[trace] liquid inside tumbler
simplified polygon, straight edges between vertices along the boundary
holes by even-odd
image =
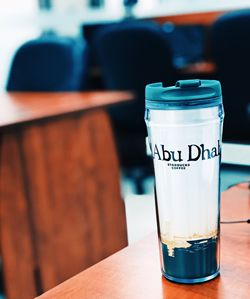
[[[182,283],[197,283],[207,281],[219,275],[220,211],[220,169],[222,128],[224,116],[220,82],[213,80],[182,80],[177,82],[175,86],[163,87],[162,83],[149,84],[146,88],[146,108],[145,117],[148,133],[148,138],[153,158],[155,174],[155,186],[156,204],[162,273],[169,280]]]

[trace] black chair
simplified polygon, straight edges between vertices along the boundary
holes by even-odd
[[[172,57],[169,45],[165,35],[160,26],[150,22],[126,21],[119,24],[110,25],[100,29],[95,38],[95,52],[103,73],[104,83],[105,88],[110,89],[117,89],[134,91],[136,97],[134,102],[118,107],[111,107],[109,110],[117,142],[118,150],[122,167],[135,181],[137,185],[137,193],[143,193],[141,185],[143,179],[148,173],[152,173],[152,162],[146,155],[145,145],[146,129],[144,122],[145,100],[144,92],[146,84],[154,82],[162,81],[169,85],[174,83],[176,78],[175,70],[172,65]]]
[[[19,48],[14,56],[7,85],[7,91],[14,91],[70,91],[79,90],[85,77],[87,60],[85,56],[87,55],[82,43],[77,42],[72,39],[53,36],[43,37],[33,40],[27,42]]]
[[[173,63],[176,69],[180,69],[187,66],[188,64],[197,62],[204,61],[205,57],[205,50],[204,46],[205,44],[206,30],[205,26],[199,25],[179,25],[177,26],[173,24],[168,22],[168,23],[163,24],[163,29],[165,33],[172,51],[173,55]]]
[[[213,56],[218,68],[218,76],[222,84],[225,111],[224,136],[224,141],[250,142],[250,82],[249,78],[250,62],[250,10],[243,10],[239,11],[231,12],[220,17],[214,24],[211,31],[212,47]]]

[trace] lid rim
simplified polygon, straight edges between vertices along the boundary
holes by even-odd
[[[220,97],[216,97],[216,98],[209,99],[209,101],[207,101],[204,103],[191,103],[191,104],[186,102],[185,104],[181,103],[178,106],[177,104],[172,102],[172,103],[160,101],[161,102],[157,101],[146,100],[146,109],[159,110],[172,110],[191,109],[197,109],[204,108],[217,107],[221,105],[222,105],[222,103]],[[195,101],[197,100],[192,100]]]

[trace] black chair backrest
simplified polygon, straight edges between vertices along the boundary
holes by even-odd
[[[7,88],[8,91],[70,91],[79,90],[84,76],[85,76],[86,62],[84,60],[84,46],[72,39],[53,36],[49,37],[44,37],[33,40],[27,42],[18,49],[14,57],[10,72]]]
[[[168,22],[163,25],[163,29],[168,39],[171,48],[173,53],[173,61],[175,68],[181,69],[191,63],[199,62],[204,60],[205,50],[204,48],[206,31],[205,26],[199,25],[175,25]]]
[[[231,12],[224,15],[215,22],[212,28],[212,52],[218,68],[218,75],[222,85],[225,111],[224,140],[250,143],[250,86],[249,82],[250,58],[250,10],[240,10],[242,11]]]
[[[151,22],[127,21],[119,24],[111,25],[99,30],[95,40],[95,46],[97,55],[103,72],[105,87],[109,89],[122,89],[135,91],[137,98],[135,102],[127,107],[120,108],[117,114],[113,113],[113,119],[121,123],[126,122],[127,126],[144,125],[143,117],[144,113],[144,95],[145,85],[149,83],[162,81],[167,83],[167,85],[174,83],[175,79],[175,73],[172,64],[172,57],[169,45],[163,32],[161,27]]]

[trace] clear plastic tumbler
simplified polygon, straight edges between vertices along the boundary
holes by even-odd
[[[154,164],[155,178],[155,188],[157,219],[162,273],[169,280],[182,283],[195,283],[207,281],[215,277],[219,274],[220,263],[219,259],[220,237],[220,170],[222,129],[224,116],[220,83],[215,80],[181,80],[176,82],[176,86],[163,87],[162,83],[149,84],[146,88],[146,108],[145,117],[148,133],[148,138]]]

